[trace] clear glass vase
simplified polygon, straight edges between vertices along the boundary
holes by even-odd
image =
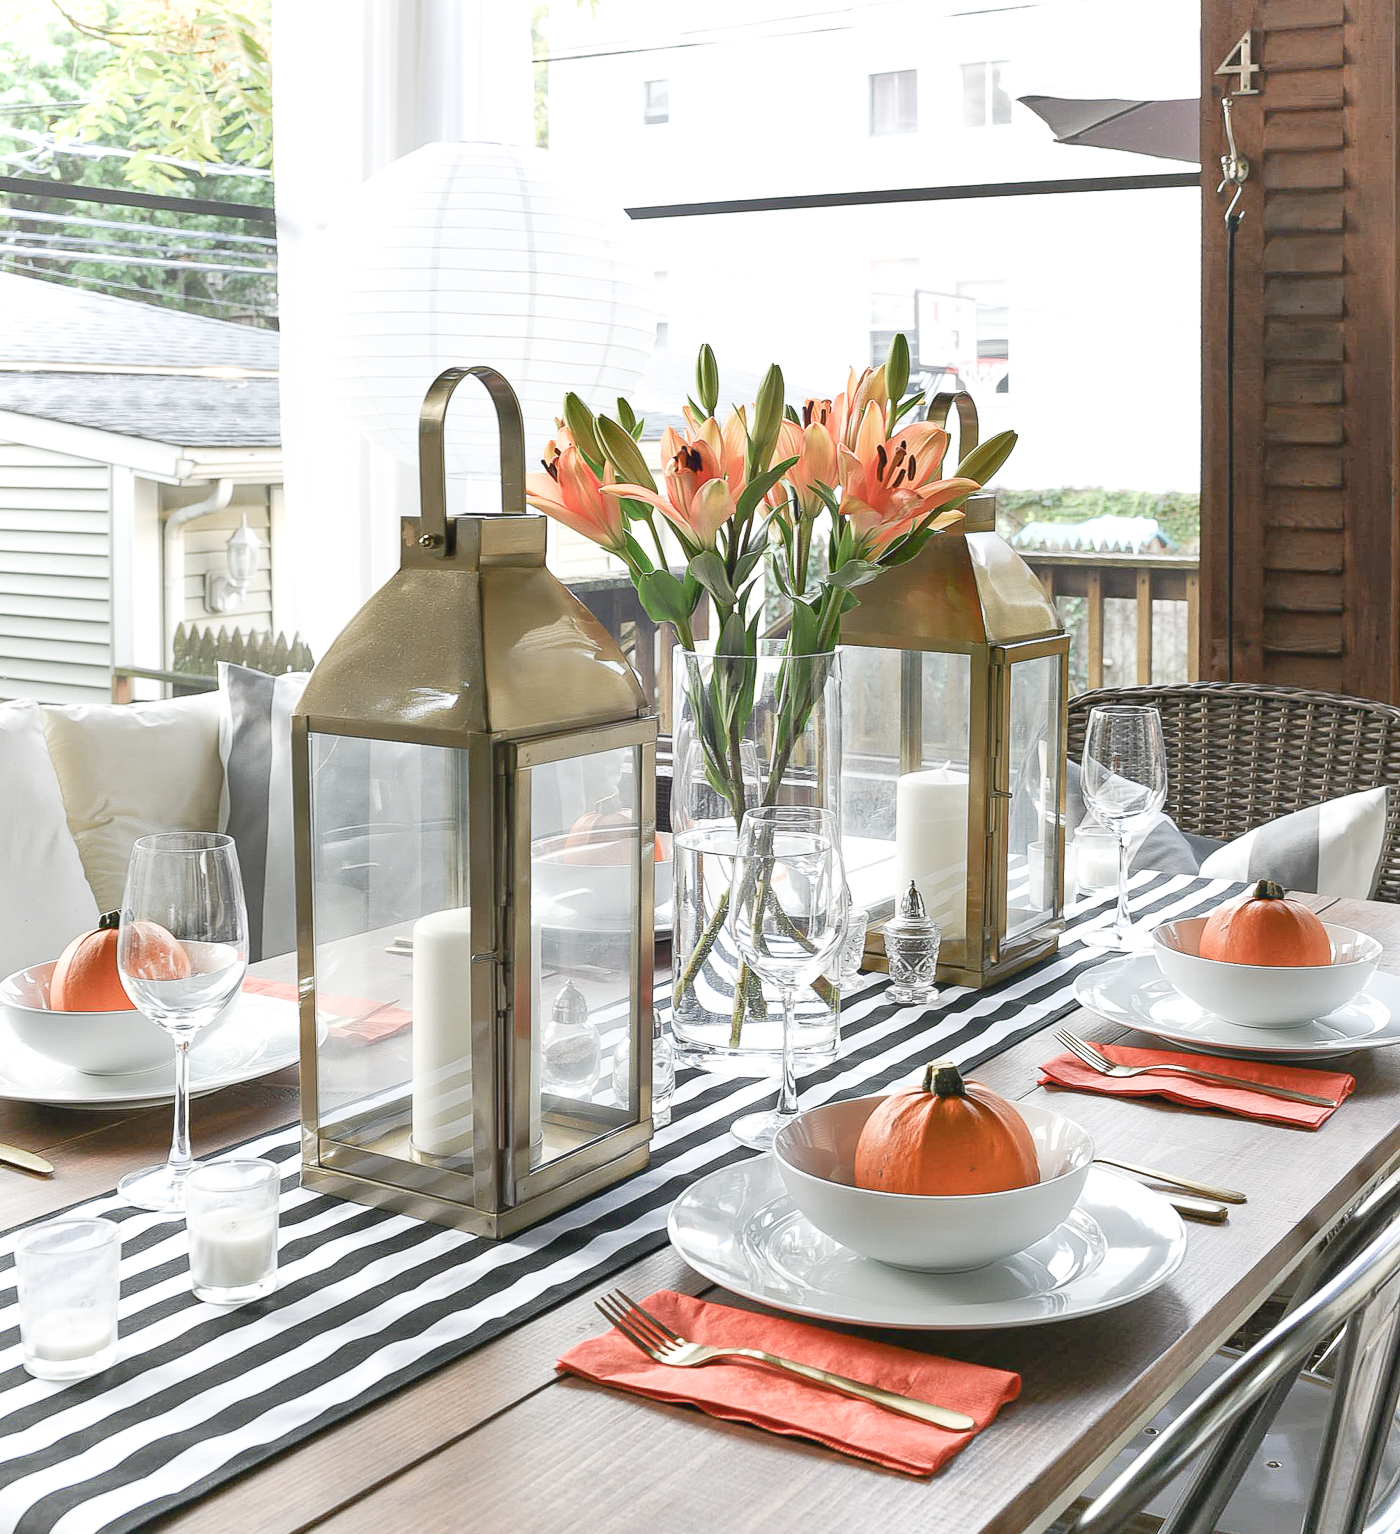
[[[760,642],[757,657],[733,657],[677,651],[674,671],[672,824],[675,891],[673,946],[673,1033],[678,1064],[741,1075],[773,1074],[781,1067],[782,1002],[742,967],[725,921],[739,822],[745,809],[764,804],[812,805],[834,810],[839,825],[841,744],[840,661],[838,654],[788,657],[782,643]],[[802,1073],[834,1060],[839,1042],[839,979],[823,978],[802,994],[797,1007],[796,1063]]]

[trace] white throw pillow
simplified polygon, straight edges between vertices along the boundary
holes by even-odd
[[[249,919],[249,958],[253,961],[292,951],[296,946],[294,843],[291,778],[291,718],[310,673],[286,673],[275,677],[237,665],[219,662],[221,716],[218,742],[224,782],[219,824],[236,841]]]
[[[67,816],[91,887],[103,911],[120,905],[132,845],[138,837],[163,831],[215,831],[218,825],[222,772],[218,746],[219,698],[212,693],[175,699],[130,704],[47,706],[43,711],[49,752],[60,785]]]
[[[1287,888],[1344,898],[1369,899],[1375,893],[1385,841],[1388,789],[1383,786],[1322,803],[1276,819],[1241,836],[1208,856],[1200,865],[1200,876],[1238,880],[1271,879]]]
[[[68,827],[59,783],[47,751],[42,716],[36,703],[23,701],[0,704],[0,905],[0,976],[56,958],[71,938],[96,924],[100,910],[85,876],[77,845]]]

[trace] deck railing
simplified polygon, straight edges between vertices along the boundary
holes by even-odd
[[[1200,618],[1198,557],[1191,555],[1145,554],[1106,552],[1048,552],[1024,549],[1019,551],[1041,580],[1052,599],[1083,597],[1087,602],[1085,644],[1088,689],[1104,686],[1105,601],[1116,598],[1133,600],[1136,605],[1135,683],[1148,685],[1153,679],[1153,640],[1152,603],[1157,600],[1186,603],[1185,680],[1198,680]],[[1120,669],[1114,679],[1115,685],[1128,682]]]

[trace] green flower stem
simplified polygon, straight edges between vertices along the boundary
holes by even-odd
[[[688,991],[692,989],[699,973],[710,953],[727,916],[730,900],[730,892],[727,888],[723,893],[681,975],[679,985],[674,994],[674,1003],[677,1007]]]

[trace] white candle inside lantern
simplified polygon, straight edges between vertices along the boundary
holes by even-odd
[[[473,1133],[471,1042],[471,927],[469,907],[431,913],[419,919],[413,927],[412,1138],[414,1147],[425,1154],[443,1157],[462,1155],[471,1149]],[[532,1147],[542,1141],[539,1065],[540,1055],[539,996],[542,969],[540,925],[531,924],[531,967],[530,1136]]]
[[[911,880],[917,885],[928,915],[939,925],[944,940],[965,938],[967,886],[968,777],[946,766],[903,774],[897,782],[895,870],[896,890],[904,891]]]

